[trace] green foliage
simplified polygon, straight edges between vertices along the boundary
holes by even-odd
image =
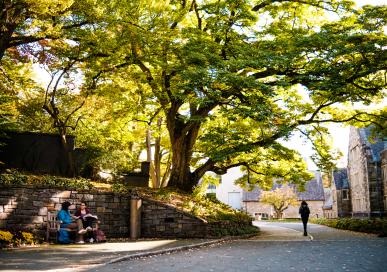
[[[21,173],[17,171],[11,171],[11,173],[0,173],[0,184],[12,186],[13,185],[29,185],[46,187],[67,188],[76,188],[80,190],[89,190],[93,188],[93,186],[89,180],[83,178],[79,178],[73,179],[54,176],[44,175],[28,175]]]
[[[230,224],[227,225],[223,226],[212,226],[211,229],[210,234],[214,237],[234,236],[245,235],[251,235],[258,234],[260,229],[256,227],[251,225]]]
[[[245,213],[231,208],[231,207],[215,199],[208,198],[204,196],[199,198],[197,195],[189,194],[178,189],[168,187],[168,188],[157,189],[143,188],[136,188],[135,190],[139,195],[164,202],[173,205],[182,210],[204,219],[209,222],[226,221],[237,223],[250,224],[252,220],[252,217]]]
[[[324,225],[335,228],[354,231],[370,233],[378,234],[379,236],[383,237],[387,236],[387,219],[357,219],[349,218],[329,219],[321,218],[317,219],[313,218],[311,222]]]
[[[79,148],[100,150],[98,158],[90,163],[96,168],[118,172],[134,169],[145,146],[146,129],[152,130],[153,146],[160,140],[162,159],[156,163],[168,178],[170,168],[170,184],[191,192],[206,172],[212,171],[221,175],[233,166],[243,166],[247,174],[237,182],[247,187],[258,183],[262,188],[271,186],[274,178],[303,186],[308,177],[306,167],[297,151],[285,148],[285,142],[297,131],[314,144],[313,159],[322,170],[330,171],[340,154],[332,150],[325,125],[330,122],[345,122],[352,125],[375,125],[384,133],[386,117],[380,109],[370,110],[370,106],[382,101],[385,96],[386,37],[385,33],[386,7],[367,6],[356,11],[351,1],[343,0],[321,1],[215,1],[211,0],[197,1],[192,5],[185,1],[115,1],[73,0],[19,1],[5,11],[5,16],[16,22],[16,29],[3,22],[0,26],[6,34],[1,37],[0,99],[11,95],[17,105],[6,102],[12,109],[10,116],[0,114],[0,124],[11,120],[16,122],[19,128],[37,131],[52,130],[48,115],[40,111],[39,104],[45,101],[43,89],[50,95],[57,88],[55,99],[60,120],[68,122],[63,130],[73,127]],[[28,64],[31,58],[56,76],[58,71],[65,71],[61,84],[42,85],[29,71]],[[165,122],[156,128],[154,118],[162,118]],[[17,6],[24,12],[14,12]],[[369,108],[357,108],[361,104]],[[81,103],[82,108],[74,112]]]
[[[219,185],[220,179],[219,177],[215,177],[207,174],[203,176],[201,183],[194,187],[194,189],[192,195],[195,200],[201,200],[206,196],[206,192],[209,185]]]

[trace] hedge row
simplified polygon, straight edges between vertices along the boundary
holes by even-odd
[[[316,219],[311,219],[311,222],[314,223],[324,225],[335,228],[340,229],[355,231],[369,233],[377,234],[381,237],[387,237],[387,219],[363,219],[345,218],[331,219],[321,218]]]

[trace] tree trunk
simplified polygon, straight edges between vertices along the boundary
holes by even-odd
[[[198,133],[200,126],[196,125],[191,127],[186,133],[185,130],[186,126],[181,129],[176,128],[174,132],[175,132],[171,138],[172,152],[172,165],[171,174],[168,186],[173,186],[187,192],[192,192],[193,188],[200,181],[200,176],[192,174],[190,167],[192,156],[193,150],[193,146],[197,138]]]
[[[68,167],[66,173],[68,176],[73,177],[75,176],[75,167],[74,163],[73,154],[72,150],[70,150],[68,142],[66,133],[63,129],[59,129],[60,133],[61,142],[65,152],[67,161],[68,163]]]
[[[155,140],[155,152],[154,157],[155,175],[157,189],[161,187],[161,143],[161,138],[160,134],[161,128],[162,119],[160,118],[158,118],[157,123],[157,125],[159,133]]]
[[[152,161],[152,157],[151,142],[151,132],[149,128],[149,126],[146,132],[146,138],[147,156],[147,162],[151,163],[150,164],[149,172],[151,179],[153,188],[158,188],[155,173],[155,169],[154,165]]]
[[[282,217],[282,212],[280,211],[275,210],[277,211],[275,211],[277,219],[281,219]]]
[[[191,178],[190,163],[191,155],[192,151],[189,150],[187,146],[185,137],[181,137],[181,138],[172,143],[172,167],[171,174],[168,186],[176,187],[184,191],[191,192],[195,183]]]

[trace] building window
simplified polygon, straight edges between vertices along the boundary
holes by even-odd
[[[209,184],[207,188],[208,189],[212,190],[210,189],[216,189],[216,185],[212,184]]]
[[[346,189],[343,189],[342,192],[342,199],[345,200],[349,200],[349,192],[348,191],[350,190]]]

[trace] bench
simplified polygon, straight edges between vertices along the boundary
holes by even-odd
[[[57,218],[57,211],[53,211],[55,212],[48,212],[47,215],[46,235],[46,242],[50,242],[50,238],[56,242],[58,242],[58,235],[60,228],[61,220],[60,222]],[[97,221],[93,223],[93,232],[98,229],[98,225],[99,221]],[[73,229],[69,229],[65,228],[67,231],[75,233],[78,230]],[[53,239],[51,238],[56,237]]]

